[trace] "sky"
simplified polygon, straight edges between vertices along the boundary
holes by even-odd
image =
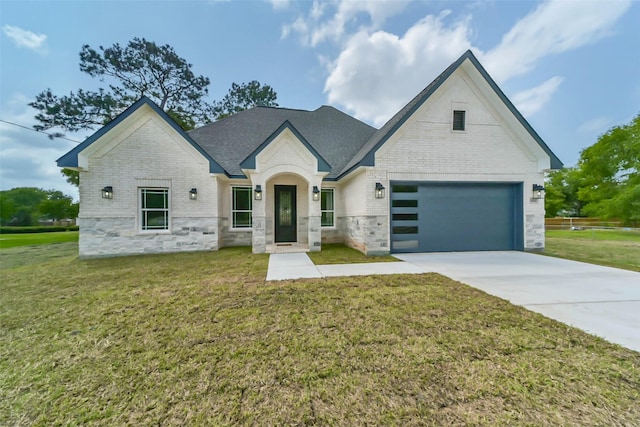
[[[272,0],[147,1],[123,0],[97,1],[60,1],[0,0],[0,191],[22,186],[61,190],[77,199],[77,189],[66,182],[54,161],[93,132],[65,133],[66,140],[31,131],[37,111],[26,105],[46,88],[61,96],[80,89],[93,90],[107,85],[79,71],[79,52],[85,43],[94,48],[125,44],[136,36],[171,47],[191,64],[195,74],[210,77],[209,102],[220,100],[233,84],[255,80],[274,87],[281,107],[311,110],[328,104],[378,128],[464,52],[470,48],[499,86],[566,166],[575,165],[582,151],[611,127],[630,122],[640,111],[640,1],[624,0],[487,1],[385,0],[337,0],[315,1]]]

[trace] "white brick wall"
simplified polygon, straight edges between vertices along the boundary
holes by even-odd
[[[96,255],[110,254],[109,241],[116,248],[126,248],[128,239],[139,239],[136,251],[155,251],[153,238],[139,232],[139,186],[161,186],[170,188],[170,215],[177,223],[190,225],[159,234],[160,251],[209,249],[226,244],[238,244],[273,241],[273,185],[296,185],[298,189],[298,241],[317,246],[320,241],[317,224],[320,214],[320,202],[311,201],[311,187],[321,187],[325,173],[317,171],[317,160],[288,128],[256,157],[256,169],[248,172],[250,179],[235,180],[211,175],[207,160],[147,106],[144,106],[79,155],[81,205],[79,217],[81,224],[114,223],[117,231],[81,230],[81,249]],[[336,222],[348,243],[366,252],[384,253],[389,246],[388,236],[390,182],[398,180],[433,181],[522,182],[524,187],[523,216],[525,249],[543,248],[544,202],[530,199],[532,184],[543,184],[543,168],[548,162],[537,145],[512,118],[506,117],[504,104],[475,77],[462,68],[454,73],[375,154],[375,167],[362,167],[339,182],[324,184],[336,189]],[[260,185],[263,189],[263,201],[254,203],[254,216],[261,221],[260,236],[246,230],[236,234],[230,229],[231,185]],[[466,110],[466,129],[462,132],[451,131],[453,109]],[[376,182],[382,183],[388,191],[385,199],[375,199],[374,192]],[[101,199],[101,189],[108,185],[113,186],[114,196],[111,200]],[[198,188],[198,200],[189,200],[188,193],[191,188]],[[189,232],[201,233],[194,238],[200,243],[189,245]],[[339,239],[334,229],[330,238]],[[199,229],[197,222],[207,223]],[[104,245],[97,250],[93,245]]]
[[[145,232],[146,238],[139,231],[139,186],[161,186],[169,188],[170,216],[183,222],[191,218],[218,218],[217,179],[209,173],[209,162],[193,147],[148,107],[144,106],[137,112],[123,121],[120,125],[92,145],[85,163],[86,168],[80,172],[80,220],[119,218],[118,237],[149,239],[149,233]],[[108,185],[113,186],[113,199],[102,199],[101,189]],[[190,188],[197,188],[198,200],[189,200]],[[156,234],[173,234],[169,231]],[[86,232],[81,226],[81,235]],[[110,253],[106,248],[102,253]],[[85,220],[85,224],[94,223]],[[165,245],[170,252],[171,247]]]
[[[374,182],[381,182],[389,190],[389,181],[404,180],[462,182],[466,181],[485,182],[523,182],[524,197],[523,222],[525,230],[525,249],[536,249],[544,247],[544,235],[538,227],[544,220],[544,204],[542,200],[537,201],[531,200],[532,184],[542,184],[544,176],[540,166],[540,150],[534,140],[522,140],[520,129],[514,129],[512,123],[504,119],[494,106],[497,99],[489,99],[484,91],[479,88],[463,69],[459,69],[432,95],[376,153],[375,168],[367,170],[365,188],[371,188],[371,194],[366,200],[368,215],[389,215],[389,196],[382,200],[373,199]],[[453,109],[462,109],[466,111],[466,130],[461,132],[451,130]]]

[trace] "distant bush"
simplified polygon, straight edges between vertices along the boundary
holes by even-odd
[[[0,234],[13,234],[36,233],[56,232],[73,231],[78,231],[80,227],[76,226],[0,226]]]

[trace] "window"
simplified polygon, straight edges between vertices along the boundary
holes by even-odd
[[[455,131],[464,131],[465,129],[465,111],[463,110],[454,110],[453,113],[453,128],[451,128]]]
[[[232,228],[252,228],[252,187],[232,187]]]
[[[169,200],[168,195],[170,191],[166,188],[140,188],[141,212],[141,230],[169,230]]]
[[[335,216],[334,193],[334,189],[321,189],[321,227],[331,227],[335,226]]]

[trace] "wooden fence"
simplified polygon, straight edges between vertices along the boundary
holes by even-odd
[[[556,218],[545,218],[545,227],[549,230],[562,230],[579,229],[602,228],[613,228],[622,227],[623,225],[622,221],[612,220],[605,220],[598,218],[559,217],[558,217]]]

